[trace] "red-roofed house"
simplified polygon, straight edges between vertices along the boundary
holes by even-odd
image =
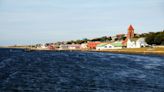
[[[96,49],[96,46],[102,42],[95,41],[97,42],[89,42],[87,43],[87,47],[90,49]]]

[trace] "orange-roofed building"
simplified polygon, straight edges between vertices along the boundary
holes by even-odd
[[[95,41],[97,42],[89,42],[87,43],[87,47],[90,49],[96,49],[96,46],[102,42]]]

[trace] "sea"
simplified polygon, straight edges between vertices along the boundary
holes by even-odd
[[[22,49],[0,49],[0,92],[164,92],[164,56],[152,55],[145,55],[123,54],[119,54],[99,52],[63,51],[34,51],[28,52]]]

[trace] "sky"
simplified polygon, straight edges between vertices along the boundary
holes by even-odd
[[[81,39],[86,38],[92,38],[104,36],[109,36],[122,33],[127,33],[127,28],[131,23],[135,29],[135,33],[140,33],[151,32],[162,31],[164,28],[164,0],[0,0],[0,45],[20,45],[33,44],[51,42],[64,41]]]

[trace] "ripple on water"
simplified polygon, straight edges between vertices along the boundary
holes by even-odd
[[[26,91],[39,92],[94,92],[163,92],[164,88],[164,79],[163,75],[164,75],[163,71],[164,67],[164,57],[157,56],[139,55],[118,54],[108,53],[86,52],[44,52],[40,51],[32,52],[11,52],[5,51],[5,55],[1,53],[0,54],[0,90],[3,92],[22,92]]]

